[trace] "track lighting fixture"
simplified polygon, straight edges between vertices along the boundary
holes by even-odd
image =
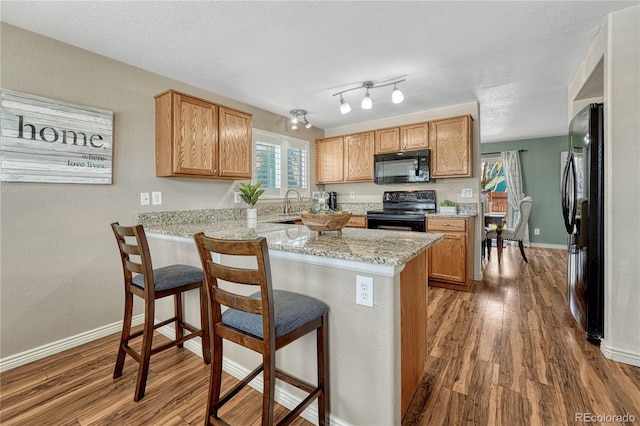
[[[348,103],[343,97],[343,93],[363,88],[367,90],[361,102],[361,109],[372,109],[373,103],[369,91],[371,89],[385,87],[393,85],[393,89],[391,98],[393,103],[398,104],[404,100],[404,95],[396,85],[407,80],[403,78],[388,83],[378,84],[377,85],[371,81],[364,81],[361,86],[348,89],[334,94],[333,96],[340,95],[340,110],[342,114],[346,114],[352,110]]]
[[[304,127],[308,129],[312,127],[312,124],[308,120],[306,116],[308,113],[308,111],[301,109],[294,109],[289,112],[291,116],[291,130],[298,130],[298,123],[301,122],[306,126]],[[303,117],[300,121],[299,117]]]

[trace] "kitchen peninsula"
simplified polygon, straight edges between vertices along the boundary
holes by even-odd
[[[178,263],[201,266],[192,236],[201,231],[212,237],[232,239],[247,239],[265,236],[269,247],[274,288],[298,292],[317,298],[330,306],[329,325],[330,409],[333,423],[395,425],[400,423],[420,381],[427,352],[426,332],[427,320],[427,249],[442,239],[442,234],[344,228],[341,237],[334,232],[319,235],[303,226],[278,223],[284,220],[282,216],[260,216],[256,228],[248,228],[246,219],[222,220],[195,213],[181,212],[143,213],[138,220],[145,226],[155,267]],[[315,383],[315,367],[311,361],[315,355],[315,335],[308,335],[279,351],[277,361],[279,367],[311,383]],[[237,377],[251,370],[260,363],[260,356],[225,341],[224,370]],[[373,281],[373,307],[356,304],[356,277],[365,277]],[[289,385],[278,383],[277,400],[285,406],[292,406],[304,396]],[[198,300],[196,293],[186,295],[185,302],[195,308],[186,310],[189,320],[197,324]],[[172,307],[169,300],[157,308],[158,317],[169,314]],[[305,417],[312,421],[318,420],[315,403],[306,410]],[[243,260],[223,255],[220,262],[232,264]],[[261,381],[255,384],[261,390]]]

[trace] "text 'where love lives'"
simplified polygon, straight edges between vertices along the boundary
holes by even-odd
[[[113,112],[105,110],[8,90],[1,90],[0,180],[8,182],[30,182],[108,184],[112,184],[112,156]]]

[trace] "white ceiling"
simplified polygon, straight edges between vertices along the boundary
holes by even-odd
[[[248,2],[230,1],[81,1],[2,1],[0,15],[2,21],[281,115],[296,107],[309,110],[308,118],[315,126],[326,129],[479,100],[482,142],[500,141],[565,134],[567,126],[567,87],[608,13],[640,3],[636,1],[552,1],[548,2],[528,1],[493,2],[475,1],[381,1],[375,2],[341,1]],[[406,82],[399,85],[406,98],[399,106],[390,101],[391,87],[372,90],[373,110],[360,110],[359,103],[365,91],[359,90],[344,94],[352,107],[351,113],[341,116],[336,92],[361,85],[364,80],[379,82],[406,75]]]

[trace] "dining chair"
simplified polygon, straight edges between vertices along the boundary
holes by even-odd
[[[528,196],[519,201],[519,209],[520,213],[519,218],[512,228],[504,227],[502,229],[501,237],[503,241],[517,241],[518,243],[521,255],[524,261],[529,263],[525,254],[523,241],[525,232],[532,206],[532,198]],[[492,229],[492,230],[487,231],[487,239],[497,238],[497,231]],[[501,251],[499,251],[499,261],[501,260],[500,255]]]
[[[124,315],[121,337],[113,376],[114,380],[122,376],[125,359],[127,354],[139,363],[134,400],[139,401],[144,397],[151,356],[175,346],[182,347],[185,341],[198,337],[202,337],[202,351],[205,364],[209,364],[211,360],[208,305],[202,269],[193,266],[176,264],[155,269],[153,268],[147,239],[142,225],[132,226],[122,226],[115,222],[111,226],[117,242],[123,266],[125,298]],[[198,290],[200,299],[200,329],[183,321],[182,293],[192,290]],[[174,295],[174,317],[155,324],[155,300]],[[134,294],[144,300],[144,322],[142,330],[131,334],[131,326]],[[175,325],[175,339],[156,348],[152,347],[154,330],[173,322]],[[142,335],[141,349],[139,353],[131,347],[130,341]]]
[[[273,289],[269,254],[266,240],[263,236],[253,240],[224,240],[212,238],[200,233],[194,236],[202,264],[209,293],[212,324],[212,360],[209,384],[209,392],[205,424],[226,424],[219,416],[219,409],[261,372],[263,372],[262,426],[273,425],[275,384],[277,378],[308,393],[307,397],[288,413],[277,425],[288,425],[313,401],[317,398],[319,424],[324,425],[329,423],[328,379],[329,375],[327,323],[329,307],[321,301],[301,294]],[[314,330],[316,331],[316,359],[317,385],[311,385],[276,368],[276,351]],[[222,363],[223,348],[223,338],[262,354],[262,363],[221,398]],[[243,264],[256,264],[256,268],[227,266],[214,262],[212,252],[227,256],[243,256]],[[237,292],[247,285],[258,287],[258,291],[248,296]],[[228,308],[222,313],[222,307]],[[224,282],[224,289],[219,285]]]

